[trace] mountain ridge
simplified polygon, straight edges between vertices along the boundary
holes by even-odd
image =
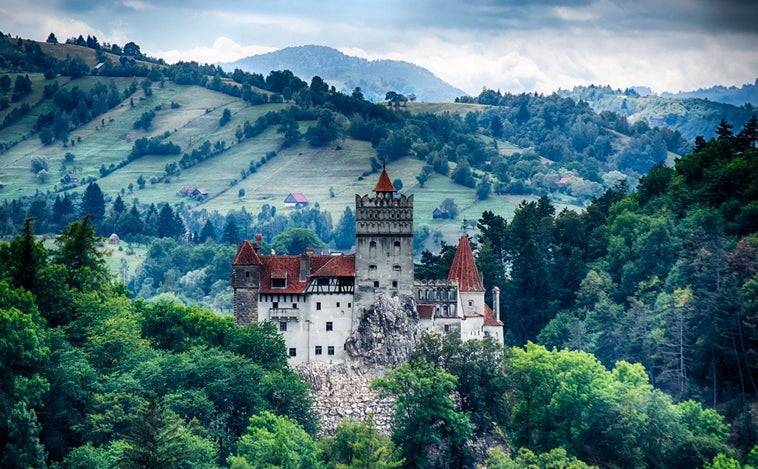
[[[349,94],[359,86],[367,100],[375,102],[383,101],[387,91],[394,91],[407,95],[415,95],[417,100],[431,102],[452,102],[457,97],[468,94],[449,84],[435,75],[427,69],[409,62],[387,59],[370,60],[345,54],[331,47],[316,45],[304,45],[287,47],[276,51],[251,56],[232,62],[217,64],[229,73],[237,68],[247,72],[267,75],[270,71],[288,69],[295,75],[308,80],[314,76],[318,76],[341,92]]]

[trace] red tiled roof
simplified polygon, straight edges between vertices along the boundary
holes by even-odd
[[[417,304],[417,310],[421,319],[432,319],[434,311],[434,304]]]
[[[255,248],[251,242],[246,239],[240,246],[234,259],[231,265],[261,265],[262,263],[260,258],[257,253]]]
[[[503,323],[495,317],[493,310],[489,306],[485,304],[484,322],[484,326],[503,326]]]
[[[300,281],[300,262],[301,256],[275,256],[261,256],[262,263],[260,289],[260,293],[277,294],[300,294],[304,293],[310,279],[314,277],[350,277],[355,275],[355,256],[347,256],[309,255],[310,272],[305,280]],[[286,279],[285,288],[272,288],[271,279]]]
[[[386,168],[383,168],[382,172],[376,185],[373,191],[379,193],[396,192],[396,189],[392,183],[386,171]]]
[[[460,238],[448,276],[448,280],[457,280],[459,285],[459,291],[464,292],[481,292],[485,290],[478,272],[471,247],[468,237],[464,234]]]
[[[286,197],[285,202],[287,202],[308,203],[308,201],[306,197],[301,193],[291,193]]]
[[[311,262],[312,272],[313,270],[312,276],[317,277],[355,277],[355,256],[314,256],[312,257],[327,258],[325,263],[321,266],[315,269],[313,261]]]

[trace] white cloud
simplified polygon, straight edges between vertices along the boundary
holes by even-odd
[[[176,49],[159,51],[147,51],[148,55],[163,58],[168,63],[175,63],[181,61],[196,61],[202,63],[232,62],[253,55],[261,54],[273,51],[276,48],[254,45],[244,46],[226,37],[221,36],[216,39],[210,47],[204,47],[204,46],[181,50]]]

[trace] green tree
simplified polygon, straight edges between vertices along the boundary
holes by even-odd
[[[240,231],[233,217],[231,216],[227,216],[222,235],[221,242],[226,244],[237,245],[240,241]]]
[[[219,125],[223,127],[224,126],[231,120],[231,112],[228,108],[224,108],[222,115],[221,119],[220,117]]]
[[[193,457],[197,456],[198,452],[192,450],[190,444],[190,435],[188,431],[183,425],[182,419],[169,409],[161,398],[154,398],[148,400],[138,411],[131,425],[131,431],[126,440],[127,444],[123,450],[123,454],[118,463],[118,468],[129,469],[160,469],[172,467],[187,467],[188,462],[195,464],[202,461],[193,461]],[[212,462],[207,459],[206,463]]]
[[[175,213],[169,203],[164,203],[158,215],[157,224],[157,236],[162,238],[165,237],[175,239],[184,234],[186,230],[183,222],[178,213]]]
[[[342,215],[335,228],[333,237],[336,249],[345,250],[349,249],[353,245],[355,241],[356,220],[353,212],[350,207],[346,207]]]
[[[105,212],[105,202],[103,193],[98,184],[93,182],[88,185],[82,197],[80,212],[84,216],[89,216],[94,224],[96,224],[103,219]]]
[[[57,248],[53,253],[53,262],[66,267],[66,282],[72,289],[80,291],[103,290],[109,283],[111,276],[105,261],[103,252],[96,245],[103,240],[95,234],[95,229],[89,222],[89,216],[85,216],[82,220],[73,222],[60,233],[55,242]]]
[[[294,228],[290,227],[283,232],[275,236],[271,242],[271,248],[278,253],[283,254],[296,255],[305,253],[307,248],[320,248],[325,246],[324,242],[318,238],[314,232],[306,228]]]
[[[473,430],[473,426],[467,414],[458,410],[451,396],[458,380],[453,375],[423,360],[410,363],[405,363],[372,382],[372,389],[378,390],[381,395],[390,395],[395,397],[394,413],[392,419],[392,439],[404,458],[406,466],[419,468],[436,467],[436,462],[447,461],[454,465],[465,464],[467,460],[465,445]]]
[[[326,468],[343,469],[357,469],[361,468],[382,469],[389,469],[402,467],[403,461],[397,459],[393,443],[388,436],[380,434],[376,427],[373,416],[369,415],[361,422],[344,419],[337,428],[335,436],[323,440],[322,449],[323,456],[326,461]]]
[[[275,415],[269,412],[262,412],[250,417],[250,422],[246,434],[241,437],[237,443],[238,456],[242,457],[252,467],[279,467],[283,469],[314,469],[319,467],[318,450],[313,440],[305,431],[289,418]]]

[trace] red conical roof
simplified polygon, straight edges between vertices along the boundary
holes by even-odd
[[[376,185],[373,191],[379,193],[392,193],[397,192],[391,181],[386,171],[386,168],[383,168],[382,172]]]
[[[262,262],[259,256],[251,242],[246,239],[240,246],[234,259],[231,265],[262,265]]]
[[[475,262],[470,242],[465,234],[460,238],[450,270],[447,280],[457,280],[459,285],[460,292],[482,292],[485,290],[479,275]]]

